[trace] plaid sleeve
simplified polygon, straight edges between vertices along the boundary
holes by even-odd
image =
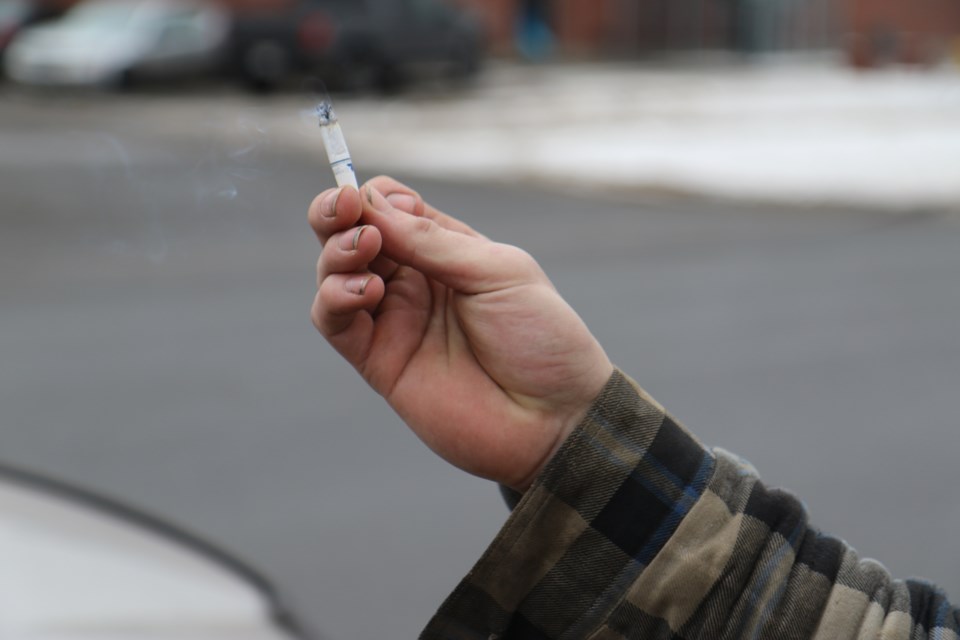
[[[557,639],[630,640],[765,640],[958,639],[960,615],[934,587],[922,583],[894,581],[878,563],[861,559],[843,543],[810,528],[804,508],[791,494],[763,487],[751,466],[720,450],[710,452],[627,377],[615,372],[585,419],[518,504],[493,544],[443,605],[421,636],[425,640]]]

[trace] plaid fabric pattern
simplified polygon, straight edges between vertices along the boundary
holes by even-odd
[[[615,373],[585,419],[527,493],[479,562],[449,597],[420,637],[424,640],[561,639],[590,640],[903,640],[960,638],[960,615],[933,586],[913,581],[894,581],[878,563],[861,559],[845,544],[810,527],[802,503],[786,492],[765,488],[753,469],[727,452],[707,450],[628,377]]]

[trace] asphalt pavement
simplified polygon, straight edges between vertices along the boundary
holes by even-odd
[[[238,552],[269,573],[330,639],[412,638],[485,547],[507,515],[493,486],[450,469],[426,450],[315,334],[309,320],[318,247],[305,221],[305,208],[315,194],[332,183],[321,153],[281,143],[252,102],[242,115],[222,112],[223,99],[190,95],[163,99],[207,124],[176,136],[149,94],[107,99],[96,96],[18,93],[0,99],[0,458],[99,489],[179,521]],[[809,505],[813,522],[887,564],[898,576],[923,575],[960,597],[960,558],[949,534],[960,526],[955,459],[960,444],[956,398],[960,375],[960,219],[936,212],[894,216],[858,210],[737,206],[701,200],[637,201],[532,187],[433,180],[408,178],[430,201],[460,215],[488,236],[530,249],[619,364],[706,442],[737,452],[755,464],[769,483],[791,488]]]

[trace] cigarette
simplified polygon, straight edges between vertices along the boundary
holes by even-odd
[[[316,112],[326,153],[338,187],[342,187],[348,185],[358,189],[358,184],[352,160],[339,123],[331,101],[327,95],[316,106]]]

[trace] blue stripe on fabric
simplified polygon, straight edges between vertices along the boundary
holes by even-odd
[[[703,492],[715,466],[715,460],[711,454],[705,451],[700,467],[689,485],[685,485],[676,475],[671,473],[665,466],[647,453],[637,465],[632,466],[611,453],[609,449],[592,436],[588,442],[610,461],[624,470],[630,469],[629,476],[661,503],[670,507],[671,515],[664,518],[664,522],[653,535],[651,539],[635,557],[639,560],[652,556],[670,535],[671,530],[663,528],[671,523],[676,523],[686,515]],[[678,499],[673,499],[648,475],[638,471],[638,467],[645,462],[649,463],[658,474],[675,488],[680,494]],[[667,530],[666,537],[662,534]]]
[[[686,494],[686,499],[695,501],[703,491],[694,489],[671,471],[669,467],[650,455],[649,447],[645,447],[626,437],[626,434],[620,434],[618,430],[610,427],[610,421],[597,412],[590,417],[624,449],[632,453],[641,460],[647,460],[662,477],[680,492]],[[611,450],[594,436],[589,436],[589,443],[609,460],[624,470],[630,469],[631,477],[642,478],[636,474],[637,465],[631,465],[614,455]],[[664,504],[670,504],[675,500],[668,496],[664,496],[663,492],[653,484],[642,482],[642,486],[647,489]],[[697,478],[701,477],[702,468],[690,484],[696,484]],[[713,455],[708,452],[704,455],[713,461]],[[710,472],[714,467],[711,463]],[[682,429],[678,426],[673,428]]]
[[[709,453],[705,452],[697,471],[690,484],[685,486],[682,490],[682,499],[673,502],[673,506],[669,515],[663,519],[661,525],[654,533],[647,544],[635,555],[635,559],[643,564],[648,564],[673,533],[681,520],[686,516],[703,493],[709,480],[712,476],[715,466],[715,460]],[[653,493],[656,488],[652,485],[648,479],[638,475],[634,472],[633,476],[639,479],[642,486]],[[663,468],[658,462],[655,466]],[[668,499],[664,504],[671,504]]]
[[[661,477],[667,480],[683,494],[682,500],[686,502],[698,499],[703,490],[697,491],[692,485],[696,485],[697,481],[703,469],[701,461],[701,466],[690,484],[686,484],[664,464],[654,457],[648,455],[645,459],[659,472]],[[706,453],[704,457],[713,460],[712,455]],[[631,475],[637,477],[636,467]],[[710,469],[714,468],[711,463]]]
[[[590,629],[580,628],[581,624],[588,628],[599,615],[605,615],[608,608],[618,603],[631,584],[633,584],[674,532],[682,519],[687,515],[706,488],[716,466],[715,458],[705,450],[701,464],[690,484],[682,490],[683,498],[674,502],[674,507],[651,538],[650,542],[646,545],[628,562],[611,583],[582,617],[578,623],[565,632],[564,638],[582,638]]]
[[[759,602],[777,567],[791,550],[795,550],[797,543],[802,533],[808,529],[805,524],[799,524],[779,547],[776,553],[764,564],[759,576],[759,582],[750,592],[748,596],[749,601],[752,605],[749,610],[753,611]],[[763,607],[756,625],[750,638],[756,640],[763,629],[765,622],[771,617],[773,610],[781,601],[789,581],[784,581],[779,585],[770,601]],[[744,629],[749,619],[749,615],[740,616],[739,625],[735,637],[744,637]]]
[[[937,610],[935,620],[934,635],[932,640],[942,640],[945,636],[945,631],[949,630],[953,631],[954,629],[948,626],[947,622],[950,615],[954,610],[947,598],[943,598]]]
[[[795,551],[798,546],[800,537],[807,529],[805,523],[800,523],[791,534],[787,541],[787,545],[782,545],[778,553],[774,558],[771,558],[765,571],[764,581],[768,583],[777,566],[787,555],[790,549]],[[759,622],[753,636],[754,639],[758,638],[760,631],[772,616],[775,608],[781,603],[789,582],[789,579],[781,582],[775,591],[773,596],[761,613]]]
[[[712,454],[704,448],[701,462],[696,473],[689,484],[685,483],[662,462],[651,455],[648,447],[644,447],[629,439],[624,437],[615,429],[610,428],[610,421],[600,414],[592,414],[593,420],[622,447],[639,457],[639,462],[632,466],[617,456],[595,436],[587,437],[588,443],[615,465],[624,470],[629,469],[631,477],[663,504],[671,507],[671,512],[663,520],[646,545],[633,558],[642,564],[647,564],[672,534],[680,520],[684,518],[702,494],[714,470],[716,462]],[[676,500],[665,493],[649,474],[639,472],[639,466],[645,463],[650,465],[657,475],[657,479],[663,479],[675,488],[681,495]],[[667,428],[682,429],[678,425]]]

